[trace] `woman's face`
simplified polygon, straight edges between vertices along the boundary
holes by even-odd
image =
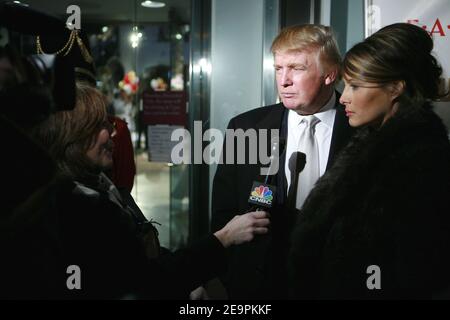
[[[113,132],[112,127],[109,123],[104,126],[98,134],[92,146],[88,150],[86,154],[88,158],[92,161],[92,164],[102,171],[107,170],[112,168],[113,162],[112,154],[113,152],[113,142],[111,138],[111,133]]]
[[[345,84],[345,88],[340,99],[340,103],[344,105],[346,114],[349,119],[349,124],[353,127],[358,127],[366,125],[370,125],[378,127],[384,124],[386,120],[390,118],[396,111],[396,104],[394,100],[397,95],[391,90],[387,86],[383,86],[371,83],[364,82],[347,77],[344,80]]]

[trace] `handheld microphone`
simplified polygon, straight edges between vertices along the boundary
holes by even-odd
[[[298,174],[303,170],[306,164],[306,156],[303,152],[297,151],[293,152],[289,160],[288,165],[291,175],[291,185],[294,180],[292,179],[297,176],[298,179]]]
[[[285,145],[285,139],[277,137],[278,138],[272,138],[271,143],[271,149],[270,164],[267,170],[265,176],[263,183],[256,181],[254,181],[249,198],[248,202],[254,206],[258,208],[272,208],[276,194],[276,186],[270,184],[272,180],[274,175],[278,172],[279,166],[279,158],[280,154],[284,151]]]
[[[290,173],[291,181],[288,193],[287,200],[288,207],[292,208],[295,206],[297,190],[298,186],[298,180],[299,174],[304,168],[306,164],[306,156],[303,152],[297,151],[293,152],[288,162],[288,166]]]
[[[271,143],[271,149],[270,164],[264,179],[264,184],[268,184],[270,179],[278,172],[279,168],[279,160],[280,154],[284,151],[285,145],[285,140],[286,139],[277,137],[278,138],[272,138]]]

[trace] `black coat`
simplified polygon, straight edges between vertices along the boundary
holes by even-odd
[[[357,298],[429,298],[449,286],[450,254],[450,146],[446,130],[440,119],[428,108],[410,109],[406,111],[400,111],[378,130],[362,129],[344,150],[334,165],[320,180],[309,196],[298,218],[293,237],[289,262],[290,280],[293,298],[330,298],[334,299]],[[374,271],[368,272],[367,268],[374,265],[380,268],[381,290],[368,290],[367,281]]]
[[[284,207],[284,200],[286,196],[286,185],[284,169],[284,158],[282,154],[279,165],[279,170],[272,183],[276,185],[277,189],[278,204],[270,210],[271,214],[271,221],[270,234],[258,237],[251,242],[231,248],[228,257],[229,272],[222,280],[231,299],[259,299],[282,298],[287,297],[285,261],[288,248],[288,241],[291,225],[290,215]],[[251,206],[248,202],[249,195],[254,181],[263,181],[264,177],[260,175],[260,168],[268,165],[256,164],[219,164],[213,183],[212,206],[212,231],[219,229],[236,214],[241,214],[249,210]],[[233,118],[228,125],[228,129],[241,129],[245,131],[249,129],[280,129],[280,136],[287,137],[287,110],[281,103],[271,106],[254,109]],[[336,101],[336,114],[328,164],[332,163],[339,150],[347,143],[352,132],[342,106],[338,104],[339,96]],[[249,155],[249,148],[246,144],[246,158],[248,163]],[[223,159],[226,159],[225,141],[223,152]],[[270,137],[267,144],[270,151]]]
[[[16,214],[9,230],[8,249],[5,256],[4,272],[1,276],[0,297],[10,299],[34,298],[43,299],[121,299],[125,298],[166,299],[187,299],[190,292],[203,283],[225,271],[226,264],[224,247],[212,234],[188,248],[172,253],[167,253],[155,259],[149,260],[136,231],[136,226],[130,215],[109,198],[108,194],[98,190],[84,188],[69,180],[62,180],[55,183],[41,193],[34,196]],[[68,278],[67,267],[75,265],[81,268],[81,290],[69,290],[66,284]]]

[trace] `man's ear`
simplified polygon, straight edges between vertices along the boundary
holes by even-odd
[[[329,85],[333,84],[336,80],[337,78],[338,72],[336,68],[331,68],[325,75],[325,85]]]

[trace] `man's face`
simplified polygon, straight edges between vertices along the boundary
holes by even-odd
[[[330,84],[326,84],[325,77],[319,64],[318,52],[292,51],[288,52],[276,52],[274,58],[274,63],[276,74],[276,78],[278,93],[285,107],[303,115],[313,114],[320,110],[330,97]]]

